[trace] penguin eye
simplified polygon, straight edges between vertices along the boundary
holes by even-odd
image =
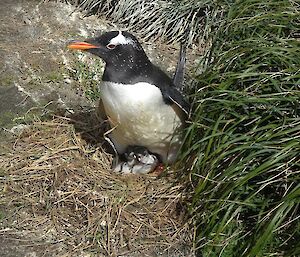
[[[111,50],[114,49],[115,49],[116,45],[114,44],[108,44],[106,47]]]

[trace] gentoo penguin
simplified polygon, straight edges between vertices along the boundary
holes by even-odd
[[[156,66],[151,63],[138,40],[130,33],[123,31],[109,31],[95,38],[84,40],[84,42],[73,42],[68,45],[69,48],[86,51],[103,59],[106,64],[102,79],[100,86],[101,100],[108,120],[112,129],[109,135],[110,140],[119,155],[126,153],[127,149],[135,146],[144,148],[156,156],[163,164],[171,164],[175,162],[179,150],[182,144],[182,133],[189,110],[189,105],[174,85],[172,79]]]

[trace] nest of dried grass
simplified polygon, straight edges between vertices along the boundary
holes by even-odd
[[[78,256],[84,252],[93,253],[99,256],[155,256],[159,254],[166,256],[189,256],[191,252],[191,231],[183,218],[184,213],[180,203],[183,196],[181,186],[175,185],[172,174],[160,179],[149,176],[124,176],[110,173],[111,155],[103,150],[104,145],[102,139],[95,144],[97,134],[103,125],[92,125],[67,118],[57,117],[49,121],[36,121],[19,135],[13,144],[11,152],[2,157],[1,170],[5,172],[1,179],[2,194],[1,205],[6,207],[5,221],[6,229],[1,231],[10,238],[26,236],[27,244],[31,245],[43,245],[51,256]]]

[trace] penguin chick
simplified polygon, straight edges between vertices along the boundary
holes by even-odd
[[[155,169],[159,163],[158,158],[153,154],[149,153],[147,149],[143,147],[139,146],[132,146],[127,148],[127,150],[125,154],[126,161],[124,162],[119,162],[112,171],[116,172],[129,173],[142,174],[146,174],[151,172],[155,170]]]

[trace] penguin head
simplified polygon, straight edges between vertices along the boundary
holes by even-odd
[[[118,66],[126,64],[128,66],[135,64],[140,60],[148,60],[148,59],[142,47],[136,38],[136,37],[129,33],[124,31],[111,31],[103,34],[95,38],[87,39],[82,42],[76,41],[69,44],[67,48],[86,51],[102,58],[106,63],[108,65]]]

